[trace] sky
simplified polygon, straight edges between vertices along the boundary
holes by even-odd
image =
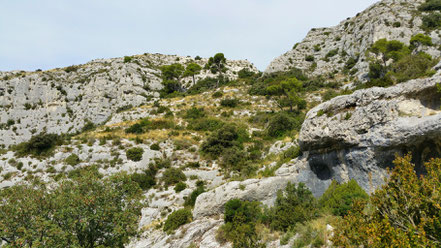
[[[147,53],[175,54],[185,56],[193,56],[209,57],[220,51],[229,59],[247,59],[263,71],[273,59],[291,49],[294,44],[301,41],[311,28],[334,26],[347,17],[351,17],[373,4],[377,0],[37,0],[0,0],[0,71],[48,69],[84,63],[97,58],[108,58]]]

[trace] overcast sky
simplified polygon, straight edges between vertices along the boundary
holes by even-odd
[[[297,42],[301,41],[310,29],[316,27],[334,26],[347,17],[352,17],[377,1],[375,0],[37,0],[0,0],[0,71],[20,69],[24,70],[47,69],[84,63],[97,58],[107,58],[146,53],[160,53],[208,57],[222,51],[228,59],[247,59],[255,64],[260,70],[264,70],[271,60],[287,51]]]

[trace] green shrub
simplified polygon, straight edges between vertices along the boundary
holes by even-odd
[[[142,134],[144,132],[143,127],[140,123],[135,123],[137,124],[134,124],[125,130],[126,133],[138,134]]]
[[[131,148],[126,151],[126,155],[128,159],[136,162],[141,160],[143,156],[144,151],[143,149],[139,147],[134,147],[136,148]]]
[[[420,4],[419,10],[422,11],[432,11],[441,10],[441,0],[426,0],[426,2],[421,5]]]
[[[170,233],[177,229],[181,226],[191,222],[192,220],[192,214],[190,210],[188,209],[181,209],[176,211],[175,211],[169,215],[166,221],[165,221],[163,230],[168,233]]]
[[[187,188],[187,184],[184,183],[184,182],[180,182],[176,184],[174,188],[175,192],[179,193],[180,192]]]
[[[29,155],[40,156],[47,156],[51,154],[51,153],[57,145],[62,145],[63,141],[62,137],[56,134],[51,134],[41,133],[35,136],[34,136],[27,142],[21,143],[14,148],[16,156],[25,156]]]
[[[156,185],[156,182],[155,177],[157,173],[157,170],[154,166],[150,166],[148,170],[146,170],[142,173],[135,173],[131,175],[131,179],[138,184],[141,189],[145,191]]]
[[[203,107],[199,108],[193,107],[187,110],[185,115],[184,118],[189,119],[198,119],[202,118],[206,116],[206,114]]]
[[[284,191],[280,190],[277,195],[275,206],[267,210],[266,215],[267,222],[272,229],[286,231],[290,228],[294,228],[297,223],[303,223],[318,217],[317,202],[311,192],[303,183],[299,183],[297,187],[295,184],[288,183]]]
[[[239,80],[240,79],[251,78],[256,75],[255,73],[251,71],[247,68],[245,68],[241,70],[238,73]]]
[[[300,147],[298,146],[292,146],[294,147],[290,147],[290,148],[283,152],[283,156],[284,160],[291,160],[296,158],[300,156],[301,152],[300,151]]]
[[[428,29],[436,29],[440,27],[441,27],[441,13],[434,12],[422,17],[424,18],[421,19],[423,20],[423,28]]]
[[[230,171],[241,171],[243,168],[246,162],[247,158],[247,154],[244,150],[237,147],[238,146],[235,146],[225,149],[224,154],[221,159],[220,166],[225,170],[229,172]]]
[[[330,89],[326,91],[325,92],[322,97],[324,101],[328,101],[335,97],[339,95],[335,90]]]
[[[259,220],[262,212],[261,203],[255,202],[242,201],[238,199],[232,199],[225,204],[224,221],[226,223],[219,228],[216,238],[221,241],[224,240],[232,242],[234,248],[248,248],[261,247],[261,242],[256,230],[256,224]]]
[[[124,63],[128,63],[132,61],[133,58],[129,56],[125,56],[124,59]]]
[[[313,55],[307,55],[305,58],[305,60],[309,62],[313,62],[315,59]]]
[[[286,133],[292,130],[300,130],[302,124],[304,119],[304,115],[302,114],[295,116],[292,115],[284,112],[280,112],[275,115],[269,122],[267,128],[267,132],[269,136],[275,138],[284,136]]]
[[[240,138],[238,130],[236,126],[232,125],[224,125],[224,126],[211,134],[207,139],[207,140],[202,143],[201,148],[201,152],[210,156],[213,158],[217,158],[224,153],[225,150],[234,146],[241,146]]]
[[[194,207],[197,197],[201,194],[205,192],[205,189],[203,183],[202,185],[198,185],[196,189],[190,194],[188,198],[186,198],[184,205],[185,206]]]
[[[213,96],[211,97],[215,98],[219,98],[223,96],[224,95],[222,91],[217,91],[211,95]]]
[[[69,165],[74,166],[80,163],[81,162],[79,158],[76,154],[72,154],[65,159],[65,163]]]
[[[238,99],[233,98],[231,99],[223,99],[220,103],[221,106],[226,107],[233,108],[238,106],[240,102]]]
[[[337,49],[335,49],[330,51],[326,54],[326,58],[330,58],[333,57],[338,54],[339,50]]]
[[[367,200],[368,196],[366,192],[359,186],[355,180],[352,180],[343,184],[339,184],[334,180],[329,187],[325,192],[319,199],[319,205],[324,209],[330,211],[333,215],[342,216],[346,215],[351,209],[352,205],[355,201],[360,201]]]
[[[225,123],[218,119],[212,118],[205,118],[201,119],[195,120],[190,121],[189,125],[187,127],[188,129],[198,131],[214,131],[220,129]]]
[[[160,149],[160,147],[158,143],[153,143],[150,147],[151,150],[159,151]]]
[[[173,185],[186,180],[186,177],[182,170],[177,168],[170,168],[165,171],[164,172],[162,176],[162,181],[163,181],[165,186],[168,186]]]
[[[431,46],[433,45],[432,40],[433,39],[429,36],[420,33],[411,37],[410,44],[414,47],[416,47],[420,45]]]

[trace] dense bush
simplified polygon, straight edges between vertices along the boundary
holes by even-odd
[[[282,112],[281,113],[277,113],[269,122],[267,128],[267,132],[270,137],[274,137],[274,138],[283,136],[284,135],[288,132],[292,130],[300,130],[302,124],[304,120],[304,116],[305,115],[301,114],[295,116],[291,114]]]
[[[138,134],[142,134],[144,132],[143,127],[144,126],[139,123],[135,123],[137,124],[134,124],[125,130],[126,133]]]
[[[190,210],[186,208],[175,211],[169,215],[166,221],[165,221],[163,230],[168,233],[170,233],[179,228],[179,227],[192,221],[192,214]]]
[[[286,231],[290,228],[294,227],[297,223],[301,223],[318,217],[317,202],[311,192],[303,183],[299,183],[297,187],[295,184],[288,183],[284,191],[280,190],[277,194],[275,205],[266,211],[266,221],[272,229]]]
[[[424,18],[421,19],[423,20],[423,28],[428,29],[436,29],[440,27],[441,27],[441,13],[434,12],[422,17]]]
[[[412,47],[417,47],[421,45],[430,46],[432,46],[433,45],[432,40],[433,39],[429,36],[419,33],[420,34],[415,35],[411,37],[410,43]]]
[[[222,91],[217,91],[211,95],[213,96],[211,97],[215,98],[219,98],[223,96],[224,95]]]
[[[193,107],[189,109],[188,109],[185,114],[184,118],[189,119],[198,119],[202,118],[206,116],[206,114],[203,107],[199,108]]]
[[[27,142],[21,143],[14,148],[16,156],[25,156],[29,155],[40,156],[48,156],[57,145],[62,145],[63,141],[62,137],[56,134],[41,133],[35,136],[34,136]]]
[[[426,2],[421,5],[420,4],[419,10],[422,11],[430,11],[441,10],[441,0],[426,0]]]
[[[236,146],[242,148],[242,143],[244,139],[248,139],[248,134],[244,131],[239,130],[236,126],[232,125],[224,125],[223,127],[214,132],[206,139],[201,146],[201,152],[212,157],[213,158],[217,158],[223,154],[226,149]]]
[[[176,184],[174,188],[175,192],[179,193],[180,192],[187,188],[187,184],[184,183],[184,182],[180,182]]]
[[[136,162],[141,160],[143,156],[144,151],[143,149],[139,147],[134,147],[136,148],[131,148],[126,151],[127,160],[128,159]]]
[[[212,118],[205,118],[201,119],[195,120],[190,121],[189,125],[187,127],[188,129],[198,131],[214,131],[220,129],[225,123],[218,119]]]
[[[229,99],[228,98],[226,99],[221,100],[220,105],[224,107],[226,107],[233,108],[238,106],[240,102],[238,99],[233,98]]]
[[[196,189],[187,197],[185,201],[184,206],[194,207],[197,197],[201,194],[205,192],[205,188],[203,184],[202,185],[198,185]]]
[[[156,185],[156,181],[155,178],[157,173],[157,169],[153,166],[151,165],[148,170],[146,170],[142,173],[135,173],[131,175],[131,179],[139,185],[142,190],[147,190]]]
[[[182,170],[177,168],[170,168],[165,171],[164,172],[162,176],[162,181],[163,181],[165,186],[168,186],[173,185],[186,180],[186,177]]]
[[[348,183],[339,184],[334,180],[329,187],[321,197],[319,200],[319,206],[329,211],[334,215],[339,216],[343,216],[347,214],[351,209],[352,205],[355,201],[359,201],[368,200],[368,196],[366,192],[359,186],[355,180],[350,180]]]
[[[256,223],[260,218],[262,211],[261,206],[259,202],[254,202],[242,201],[238,199],[232,199],[225,204],[225,213],[224,218],[225,224],[219,228],[216,238],[222,243],[226,241],[232,242],[234,248],[249,248],[260,247],[260,241],[256,229]]]
[[[81,248],[94,247],[123,247],[129,243],[132,237],[137,235],[139,231],[138,225],[144,205],[140,203],[143,198],[142,192],[137,185],[126,174],[118,174],[104,179],[97,177],[95,173],[84,170],[76,177],[56,184],[46,185],[35,183],[18,184],[1,190],[0,195],[2,201],[0,205],[0,236],[2,240],[2,247],[77,247]]]
[[[157,143],[152,143],[154,144],[150,145],[150,149],[152,150],[159,151],[160,149],[160,145]]]
[[[375,192],[370,199],[370,204],[364,203],[356,203],[350,213],[340,223],[336,228],[333,239],[334,245],[338,247],[438,247],[441,243],[441,213],[440,209],[441,195],[441,159],[434,159],[425,164],[426,175],[419,177],[415,171],[415,165],[411,163],[411,155],[401,158],[397,158],[394,162],[395,167],[386,184]]]
[[[65,163],[69,165],[74,166],[80,163],[81,162],[78,156],[79,155],[73,154],[72,154],[65,159]]]

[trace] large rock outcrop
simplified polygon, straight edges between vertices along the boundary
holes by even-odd
[[[441,95],[437,90],[437,84],[441,83],[441,77],[435,76],[431,78],[414,80],[388,88],[374,88],[357,91],[350,95],[337,97],[316,107],[309,112],[300,132],[299,142],[302,150],[304,151],[310,168],[319,180],[326,181],[333,179],[340,181],[356,179],[365,190],[371,191],[381,184],[387,174],[387,168],[392,165],[395,154],[402,155],[409,152],[413,152],[413,158],[419,172],[423,172],[422,162],[432,157],[441,155]]]
[[[270,73],[280,71],[286,71],[293,67],[305,70],[306,73],[312,75],[325,75],[330,73],[341,72],[349,58],[355,58],[359,56],[358,61],[354,67],[354,73],[362,79],[368,70],[368,63],[366,59],[365,51],[376,41],[383,38],[390,40],[398,40],[407,44],[412,36],[421,33],[427,33],[421,28],[423,12],[417,11],[418,6],[425,0],[383,0],[373,5],[364,11],[351,18],[345,20],[335,27],[325,28],[315,28],[311,30],[303,41],[299,43],[291,50],[277,58],[267,67],[265,73]],[[441,57],[441,52],[438,48],[441,43],[440,35],[436,31],[432,31],[430,34],[435,45],[431,47],[423,47],[424,51],[435,57]]]
[[[27,140],[34,134],[44,131],[51,133],[72,133],[82,129],[87,121],[97,124],[105,122],[111,115],[125,109],[145,104],[148,100],[159,96],[158,91],[163,88],[159,66],[177,63],[186,64],[190,62],[195,62],[203,66],[207,63],[207,59],[194,60],[190,57],[181,57],[172,55],[150,54],[145,54],[125,58],[105,59],[95,60],[86,64],[59,69],[31,72],[18,71],[8,72],[0,72],[0,145],[13,145]],[[226,76],[232,79],[237,78],[237,72],[245,68],[257,72],[256,68],[247,61],[227,61],[227,69]],[[215,76],[208,70],[203,70],[201,74],[196,76],[196,80]],[[192,83],[192,79],[188,77],[181,80],[188,88]]]

